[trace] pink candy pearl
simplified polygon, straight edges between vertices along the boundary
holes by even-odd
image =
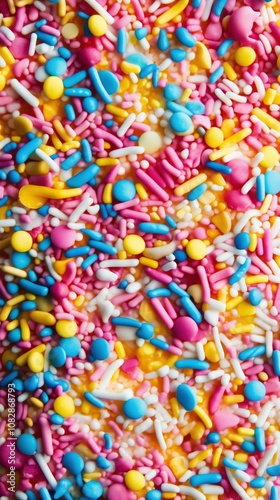
[[[233,160],[229,162],[228,161],[228,166],[232,169],[232,173],[230,175],[230,182],[235,186],[241,186],[248,180],[249,176],[249,165],[245,161],[236,159],[238,160]]]
[[[67,249],[73,246],[75,242],[76,238],[76,233],[74,230],[70,229],[66,226],[58,226],[53,229],[50,236],[53,244],[58,248],[63,249]]]
[[[108,495],[108,500],[115,500],[119,498],[119,499],[124,500],[133,500],[136,498],[135,494],[130,491],[128,491],[126,487],[122,484],[113,484],[113,485],[109,487],[107,495]]]
[[[101,54],[100,53],[97,49],[90,47],[86,47],[82,49],[81,49],[79,53],[79,58],[83,65],[87,67],[90,67],[95,65],[99,63],[101,58]]]
[[[193,319],[189,317],[184,316],[177,318],[174,322],[173,331],[176,338],[184,342],[185,341],[189,341],[195,338],[196,335],[198,331],[198,327],[194,320]]]
[[[59,299],[65,298],[68,297],[68,292],[69,294],[68,288],[65,284],[60,282],[56,282],[51,288],[51,293],[54,298]]]

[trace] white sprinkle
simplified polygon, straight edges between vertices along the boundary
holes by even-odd
[[[226,96],[230,99],[237,102],[242,103],[246,103],[247,101],[247,100],[246,96],[241,96],[233,92],[229,91],[230,92],[226,92]]]
[[[228,106],[232,106],[232,102],[230,98],[228,97],[227,96],[221,89],[217,88],[214,92],[218,99]]]
[[[199,83],[208,82],[208,80],[207,76],[203,75],[196,74],[198,75],[191,75],[188,79],[189,82],[194,83]]]
[[[268,451],[264,457],[263,457],[257,470],[257,474],[258,476],[262,476],[264,473],[267,467],[271,461],[273,457],[277,451],[278,450],[277,445],[273,445]]]
[[[157,472],[154,470],[150,470],[145,476],[146,481],[150,481],[152,479],[157,475]]]
[[[158,68],[160,71],[164,71],[165,70],[172,64],[172,60],[170,58],[166,58],[161,64],[159,64]]]
[[[97,1],[98,0],[85,0],[93,9],[105,19],[107,23],[111,25],[114,24],[115,20]]]
[[[201,485],[201,490],[202,488],[203,493],[210,495],[220,495],[224,494],[224,488],[218,485],[212,485],[204,484],[206,485]]]
[[[10,83],[12,87],[19,96],[27,102],[30,106],[34,107],[38,107],[39,105],[39,100],[27,89],[16,79],[14,78],[12,79],[11,79]]]
[[[65,214],[55,207],[50,207],[49,210],[49,214],[53,216],[53,217],[57,217],[58,219],[66,221],[68,218]]]
[[[267,54],[270,54],[272,52],[272,48],[270,43],[268,39],[264,34],[260,34],[259,37],[261,41],[262,42],[264,47]]]
[[[180,493],[184,495],[188,495],[195,499],[196,500],[206,500],[206,496],[202,493],[195,489],[195,488],[187,486],[180,486]]]
[[[241,481],[250,482],[251,479],[249,474],[248,474],[244,471],[240,470],[236,470],[235,472],[234,470],[234,477],[235,477],[241,480]]]
[[[154,424],[155,433],[159,444],[161,449],[164,451],[167,449],[167,446],[163,436],[162,431],[161,423],[159,419],[155,419]]]
[[[31,35],[30,39],[30,43],[28,51],[28,55],[31,56],[33,56],[35,53],[36,46],[37,40],[37,35],[34,31]]]
[[[28,498],[26,494],[23,492],[19,491],[15,493],[15,497],[19,500],[28,500]]]
[[[119,452],[122,457],[123,458],[127,460],[132,461],[132,457],[127,453],[125,449],[121,446],[119,449]]]
[[[6,66],[6,63],[2,56],[0,56],[0,68],[2,68]]]
[[[24,35],[25,35],[29,34],[36,30],[35,23],[31,23],[23,27],[22,31],[20,32]]]
[[[117,135],[119,137],[123,137],[128,130],[134,122],[136,118],[136,114],[135,113],[131,113],[125,120],[119,129],[118,128]]]
[[[204,361],[205,359],[205,354],[203,346],[201,342],[197,342],[196,344],[197,356],[199,360]]]
[[[254,187],[256,183],[256,178],[254,177],[252,177],[242,186],[241,191],[242,194],[246,194]]]
[[[112,282],[116,281],[118,279],[118,275],[115,273],[107,269],[98,269],[96,273],[96,278],[101,281]]]
[[[133,282],[135,283],[131,283],[126,287],[125,291],[128,293],[135,293],[142,289],[142,284],[139,282]]]
[[[0,218],[0,227],[12,227],[16,225],[16,221],[14,219],[10,219],[2,220]]]
[[[162,483],[161,486],[161,491],[164,492],[169,492],[178,493],[180,492],[180,488],[177,486],[173,484],[167,483]]]
[[[100,380],[99,386],[98,386],[97,390],[102,390],[106,389],[112,377],[117,370],[123,365],[124,361],[123,359],[118,359],[109,365],[109,366],[103,374]]]
[[[261,319],[262,319],[267,323],[273,327],[274,326],[276,327],[278,324],[278,322],[274,319],[271,318],[264,313],[260,308],[256,308],[256,316]]]
[[[45,11],[46,10],[46,6],[40,1],[39,0],[35,0],[34,5],[36,8],[42,11]]]
[[[226,373],[225,373],[222,378],[221,381],[221,385],[225,387],[227,387],[229,385],[230,381],[230,375]]]
[[[256,217],[260,216],[260,211],[255,209],[251,209],[246,212],[237,223],[234,228],[233,232],[236,234],[240,233],[245,226],[252,217]]]
[[[161,2],[158,0],[157,0],[148,8],[148,12],[151,13],[155,12],[161,5]]]
[[[223,157],[223,161],[226,163],[230,162],[231,160],[238,159],[244,159],[244,158],[243,154],[239,151],[235,151],[233,152],[228,154]]]
[[[108,28],[106,32],[107,33],[105,33],[108,39],[113,42],[117,42],[117,38]]]
[[[107,400],[118,401],[126,401],[131,398],[133,397],[133,391],[130,389],[126,389],[119,393],[107,391],[97,389],[97,390],[92,391],[92,395],[98,398]]]
[[[231,472],[228,468],[225,468],[226,472],[229,482],[230,483],[232,487],[240,497],[240,499],[245,500],[251,500],[251,497],[250,497],[236,480]]]
[[[143,422],[134,428],[134,430],[136,433],[137,434],[141,434],[150,428],[153,424],[153,421],[150,417]]]
[[[72,213],[69,218],[69,222],[77,222],[82,214],[86,211],[88,207],[92,205],[93,201],[93,199],[89,197],[84,199],[81,202],[75,209]]]
[[[275,404],[273,401],[268,401],[264,406],[261,411],[259,415],[256,423],[256,427],[263,427],[273,408]]]
[[[108,260],[100,262],[100,268],[117,267],[117,268],[122,267],[137,267],[139,263],[139,260],[137,259],[128,259],[124,260],[118,259],[108,259]]]
[[[49,468],[43,455],[39,453],[35,453],[34,457],[38,464],[42,472],[52,489],[55,489],[57,485],[57,482],[50,469]]]
[[[204,11],[201,17],[202,21],[207,21],[210,15],[210,14],[214,0],[206,0],[206,2],[205,6]]]
[[[273,335],[272,331],[266,331],[266,338],[265,342],[266,346],[266,355],[269,359],[270,358],[272,357],[273,349]]]
[[[243,371],[239,362],[238,358],[230,358],[230,363],[231,361],[232,366],[237,378],[238,378],[241,380],[245,380],[246,378],[246,377]]]
[[[62,280],[62,277],[53,269],[52,260],[50,256],[48,255],[46,255],[45,258],[46,265],[48,269],[49,272],[54,279],[59,282]]]
[[[169,374],[170,368],[168,365],[163,365],[162,367],[158,369],[158,375],[161,377],[163,377]]]
[[[47,163],[51,170],[55,172],[59,172],[59,167],[54,160],[41,149],[39,148],[37,148],[35,152],[39,158],[40,158]]]
[[[223,81],[224,84],[231,89],[231,91],[235,93],[235,94],[239,94],[240,92],[240,90],[238,86],[233,82],[226,78],[224,78]]]
[[[257,74],[254,78],[254,82],[259,95],[261,101],[262,101],[265,95],[265,88],[263,83],[261,79]]]
[[[8,40],[13,41],[15,40],[15,35],[8,27],[4,26],[3,25],[0,29],[0,30],[5,36]]]
[[[137,146],[129,146],[131,147],[126,147],[117,149],[109,153],[109,156],[113,158],[117,158],[133,154],[142,154],[146,151],[145,150],[143,147]]]

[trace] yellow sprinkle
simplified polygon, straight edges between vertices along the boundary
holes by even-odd
[[[128,75],[131,73],[138,74],[140,73],[141,69],[139,65],[130,63],[126,61],[122,61],[120,65],[121,70],[127,75]]]
[[[252,112],[252,114],[258,118],[270,128],[280,132],[280,123],[278,120],[271,116],[266,112],[259,108],[254,108]]]
[[[225,211],[222,212],[215,215],[211,218],[211,222],[224,234],[228,233],[230,231],[231,227],[231,219],[229,214]]]
[[[30,418],[32,417],[26,417],[25,420],[26,425],[29,427],[33,427],[34,423],[32,419]]]
[[[116,116],[119,116],[123,118],[128,118],[126,117],[130,114],[125,110],[111,104],[107,104],[106,106],[106,110],[110,113]]]
[[[254,233],[250,233],[250,237],[251,239],[249,247],[249,250],[252,252],[254,252],[257,246],[257,235]]]
[[[179,2],[178,2],[158,17],[155,22],[155,26],[163,26],[173,19],[182,12],[184,11],[189,3],[189,0],[179,0]]]
[[[221,158],[233,152],[233,148],[231,147],[225,147],[210,154],[209,157],[211,161],[216,161],[216,160]]]
[[[2,57],[8,65],[13,65],[15,62],[15,60],[12,54],[8,48],[6,47],[1,47],[0,50],[0,56],[2,56]]]
[[[260,372],[258,375],[259,379],[264,382],[268,380],[268,375],[264,372]]]
[[[119,162],[119,160],[118,159],[110,158],[102,158],[98,159],[94,162],[99,166],[114,166],[118,164]]]
[[[34,322],[42,324],[48,326],[53,326],[56,322],[56,317],[49,313],[50,312],[41,311],[35,310],[37,311],[31,311],[30,316],[30,317]]]
[[[190,460],[189,465],[189,469],[192,469],[196,467],[203,461],[212,455],[212,450],[208,449],[210,450],[205,450],[201,452],[198,453],[194,458]]]
[[[37,408],[42,408],[44,407],[44,403],[39,399],[35,397],[31,397],[30,400],[31,403],[35,405],[33,406],[39,407]]]
[[[27,362],[29,369],[34,373],[39,373],[43,371],[44,365],[44,357],[42,353],[38,352],[32,352],[28,357]]]
[[[83,476],[83,480],[85,481],[98,479],[103,475],[99,472],[94,472],[90,473],[84,473]]]
[[[267,283],[268,281],[268,276],[266,275],[257,275],[255,276],[249,276],[245,278],[246,285],[247,284],[252,284],[263,283]]]
[[[22,318],[20,321],[20,327],[22,336],[22,340],[25,341],[29,340],[30,338],[30,329],[28,323],[26,319]]]
[[[63,143],[60,149],[61,149],[62,152],[66,152],[70,150],[71,149],[79,149],[80,147],[80,143],[77,141],[68,141],[64,143]]]
[[[170,367],[174,366],[175,362],[179,359],[179,357],[175,355],[171,355],[166,364]],[[186,375],[186,372],[185,373]]]
[[[107,183],[103,191],[103,203],[113,204],[112,203],[112,189],[113,185],[111,183]]]
[[[222,453],[222,449],[223,448],[219,447],[215,450],[212,461],[212,466],[215,468],[217,468],[219,464],[220,458]]]
[[[226,310],[229,311],[233,309],[239,304],[242,302],[243,302],[243,297],[235,297],[228,301],[226,306]]]
[[[23,366],[26,362],[28,358],[30,355],[31,354],[35,352],[43,353],[45,351],[46,347],[44,344],[41,344],[23,354],[16,359],[16,364],[19,366]]]
[[[231,441],[227,438],[225,437],[224,436],[221,440],[221,442],[224,446],[229,447],[233,446],[232,445]]]
[[[221,144],[221,148],[225,148],[233,145],[236,144],[242,140],[252,134],[252,129],[248,127],[243,129],[242,129],[228,138]]]
[[[12,307],[10,306],[4,305],[4,306],[0,313],[0,321],[5,321],[7,320],[10,313],[12,309]]]
[[[243,301],[238,305],[237,310],[239,317],[246,317],[251,316],[255,314],[255,307],[249,303],[245,301]]]
[[[165,499],[172,499],[176,497],[176,493],[169,492],[165,492],[162,494],[162,498]]]
[[[7,331],[11,331],[19,326],[19,322],[18,319],[16,319],[12,321],[6,325],[6,329]]]
[[[126,354],[124,347],[121,341],[117,341],[114,346],[115,351],[119,359],[124,359]]]
[[[58,10],[58,14],[60,17],[64,17],[66,13],[66,0],[59,0]]]
[[[2,268],[3,272],[22,278],[26,278],[27,276],[27,272],[23,270],[18,269],[11,266],[3,266]]]
[[[157,269],[159,265],[158,262],[152,259],[145,257],[140,257],[139,261],[142,265],[156,269]]]
[[[205,411],[204,409],[198,406],[196,406],[193,411],[195,412],[197,416],[201,419],[207,429],[210,429],[212,426],[213,425],[211,420],[209,416]]]
[[[69,136],[62,124],[58,119],[55,119],[53,122],[54,127],[56,131],[60,136],[60,137],[66,141],[71,141],[72,137]]]
[[[179,456],[172,458],[169,463],[169,466],[176,478],[178,479],[182,476],[183,476],[187,469],[187,461],[184,457],[180,456]]]
[[[232,67],[230,63],[226,62],[224,62],[223,65],[225,72],[226,75],[229,80],[234,81],[237,77],[237,75],[235,71]]]
[[[233,334],[236,334],[249,333],[254,329],[254,325],[252,324],[242,325],[244,324],[236,324],[235,326],[229,329],[229,332]]]
[[[176,398],[171,398],[170,404],[171,402],[171,407],[173,415],[175,418],[179,418],[179,407],[178,402]]]
[[[232,441],[240,443],[243,443],[244,439],[243,437],[237,434],[233,433],[229,433],[228,436],[228,438]]]
[[[275,89],[270,88],[266,90],[265,95],[263,99],[263,103],[266,105],[272,105],[276,96],[277,93]]]
[[[74,302],[74,305],[77,307],[81,307],[83,305],[85,298],[84,296],[80,295],[78,296],[77,297]]]
[[[188,193],[196,187],[198,186],[207,180],[207,176],[205,173],[201,173],[185,182],[179,186],[174,190],[175,195],[178,196],[182,196],[187,193]]]
[[[254,436],[255,433],[254,430],[255,429],[243,427],[239,427],[237,430],[238,434],[242,435],[243,436]]]
[[[62,144],[62,143],[58,137],[54,132],[51,136],[51,139],[53,144],[56,149],[61,150]]]
[[[195,440],[200,440],[204,434],[205,430],[205,428],[203,424],[201,422],[197,422],[193,428],[191,430],[191,438]]]
[[[248,455],[245,453],[243,453],[239,452],[241,453],[236,453],[235,457],[234,458],[236,461],[244,463],[247,463],[248,459]]]
[[[6,305],[10,306],[14,307],[13,306],[22,302],[25,300],[25,295],[20,295],[18,296],[13,298],[7,301]]]
[[[242,395],[236,394],[238,395],[234,395],[224,396],[223,399],[225,404],[233,404],[240,403],[244,401],[244,396]]]
[[[272,196],[271,194],[267,194],[260,209],[260,211],[262,214],[266,214],[269,209],[270,205],[272,201]]]
[[[148,199],[149,196],[146,190],[142,184],[138,183],[136,183],[135,186],[138,196],[139,194],[140,199],[144,200]]]

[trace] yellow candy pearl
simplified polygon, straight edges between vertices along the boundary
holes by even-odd
[[[28,356],[27,363],[29,368],[32,372],[37,373],[42,372],[44,367],[44,357],[42,353],[38,352],[33,352]]]
[[[123,241],[124,250],[128,253],[132,255],[137,255],[143,252],[145,248],[145,242],[144,240],[141,236],[134,234],[125,237]]]
[[[134,470],[129,470],[125,475],[125,483],[128,489],[132,491],[139,491],[144,488],[145,484],[145,478],[143,474],[138,471]]]
[[[70,338],[74,336],[77,333],[78,329],[77,325],[75,321],[67,320],[58,320],[55,326],[56,330],[56,331],[60,337],[66,338]]]
[[[211,127],[206,133],[204,137],[204,139],[207,145],[212,148],[216,148],[220,146],[222,143],[224,139],[224,135],[222,131],[222,130],[217,127]]]
[[[62,81],[60,77],[54,76],[48,76],[44,82],[43,88],[45,95],[50,99],[54,99],[52,100],[59,99],[63,94],[64,90],[64,86]]]
[[[14,125],[16,133],[20,135],[24,135],[33,130],[33,126],[32,121],[28,118],[23,116],[19,116],[14,118]]]
[[[235,55],[235,59],[236,63],[243,67],[249,66],[253,64],[256,58],[256,53],[253,48],[246,46],[242,47],[241,47],[236,51]]]
[[[75,407],[73,399],[69,396],[65,395],[60,395],[62,396],[57,397],[55,401],[54,402],[54,408],[55,412],[62,416],[62,417],[67,418],[71,416],[75,413]]]
[[[279,154],[276,148],[272,146],[264,146],[260,151],[264,156],[264,158],[260,161],[259,165],[266,168],[273,167],[274,167],[277,162],[278,164],[279,158]]]
[[[93,15],[89,18],[88,22],[88,26],[89,30],[94,36],[98,36],[98,37],[102,36],[106,33],[107,27],[107,23],[103,17],[99,15]]]
[[[218,362],[220,358],[215,344],[213,341],[209,341],[204,347],[205,355],[208,360],[214,363]]]
[[[139,146],[144,148],[145,152],[145,153],[152,154],[156,153],[161,147],[162,145],[162,139],[159,133],[152,131],[147,131],[149,132],[144,132],[140,137],[139,142]]]
[[[206,253],[206,246],[204,242],[198,239],[194,239],[190,241],[189,241],[186,247],[186,250],[187,254],[191,259],[196,260],[201,260],[205,257]]]
[[[14,250],[20,252],[27,252],[31,249],[33,244],[33,240],[31,236],[28,232],[24,231],[16,231],[12,236],[11,240],[11,244]]]

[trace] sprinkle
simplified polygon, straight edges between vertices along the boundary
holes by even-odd
[[[15,92],[31,106],[35,108],[39,107],[39,100],[27,89],[16,79],[14,78],[12,79],[11,79],[10,83]]]

